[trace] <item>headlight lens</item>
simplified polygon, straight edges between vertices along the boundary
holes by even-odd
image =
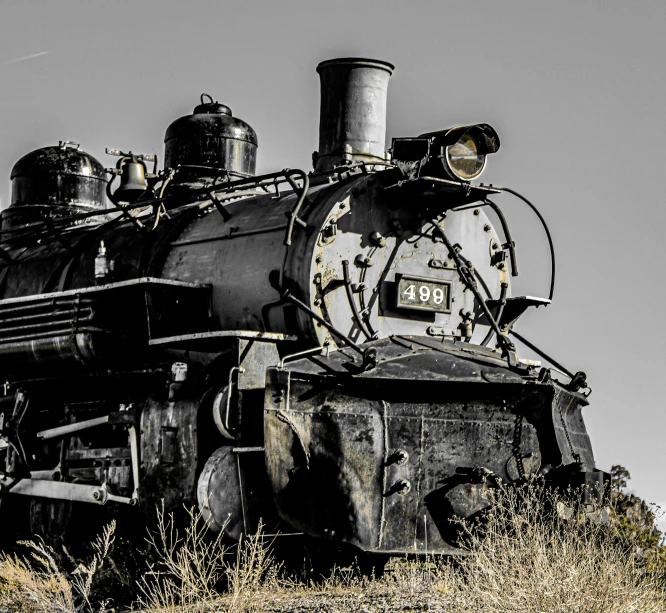
[[[480,154],[477,142],[469,133],[465,133],[457,142],[451,145],[446,148],[446,160],[449,167],[453,174],[462,180],[467,181],[474,179],[480,175],[486,163],[486,155]]]

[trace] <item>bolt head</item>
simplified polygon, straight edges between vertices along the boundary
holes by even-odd
[[[410,491],[411,487],[411,483],[406,479],[400,479],[395,485],[395,490],[400,494],[406,494]]]

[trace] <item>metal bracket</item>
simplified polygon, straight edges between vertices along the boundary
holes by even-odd
[[[501,313],[498,323],[499,327],[503,329],[510,328],[521,316],[530,307],[548,306],[551,302],[549,299],[529,296],[520,296],[518,297],[506,298],[506,304]],[[495,300],[489,300],[485,302],[491,310],[496,309],[501,301]],[[483,313],[479,319],[479,323],[490,325],[487,319]]]

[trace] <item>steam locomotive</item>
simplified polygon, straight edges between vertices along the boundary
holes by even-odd
[[[450,553],[459,543],[454,520],[482,514],[494,483],[517,483],[537,473],[554,484],[591,485],[602,491],[607,475],[597,469],[581,414],[589,390],[583,373],[571,373],[541,352],[554,369],[519,357],[514,344],[516,322],[527,309],[548,305],[549,299],[511,295],[510,278],[518,274],[515,245],[504,215],[492,198],[505,189],[474,183],[501,142],[489,124],[462,126],[394,140],[385,152],[387,87],[394,66],[378,59],[340,58],[320,63],[321,103],[319,144],[310,173],[293,169],[255,176],[257,133],[226,106],[204,95],[192,114],[175,120],[166,131],[164,169],[153,156],[107,149],[118,161],[110,170],[70,141],[28,152],[13,168],[11,205],[2,212],[0,257],[0,517],[5,535],[25,520],[33,534],[59,537],[82,528],[75,517],[101,508],[133,517],[149,514],[163,501],[167,511],[197,504],[209,526],[235,540],[263,525],[283,535],[298,534],[374,553]]]

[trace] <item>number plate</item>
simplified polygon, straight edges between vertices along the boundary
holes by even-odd
[[[447,281],[443,281],[407,275],[400,275],[397,280],[398,289],[397,304],[398,308],[406,308],[448,313],[451,311],[450,296],[451,283]]]

